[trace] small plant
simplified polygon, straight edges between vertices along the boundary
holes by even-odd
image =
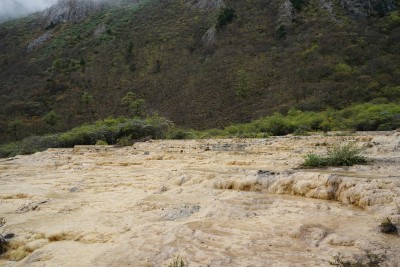
[[[367,162],[366,158],[360,154],[365,150],[357,147],[352,143],[344,145],[337,145],[329,149],[328,148],[327,156],[322,156],[314,154],[309,154],[305,156],[305,162],[301,165],[304,167],[314,167],[335,166],[351,166],[357,164],[362,164]]]
[[[189,266],[187,262],[186,262],[181,258],[179,256],[175,258],[172,263],[169,264],[168,267],[187,267]]]
[[[118,147],[132,146],[133,144],[132,136],[124,136],[118,139],[116,144],[114,144]]]
[[[339,252],[335,257],[334,255],[334,261],[329,261],[329,264],[334,266],[345,267],[379,267],[381,263],[383,263],[386,259],[386,255],[380,255],[374,254],[367,250],[366,252],[365,250],[365,255],[355,261],[346,260]]]
[[[396,225],[393,224],[389,218],[385,218],[387,219],[383,221],[382,222],[379,226],[380,226],[380,230],[382,233],[391,234],[396,234],[398,233],[398,229],[397,229]]]
[[[109,144],[105,141],[101,140],[97,140],[96,143],[96,145],[100,146],[104,146]]]
[[[307,154],[305,157],[305,161],[302,166],[305,167],[316,167],[327,166],[328,164],[327,159],[319,155],[315,154]]]

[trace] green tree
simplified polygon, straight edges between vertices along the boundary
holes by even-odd
[[[227,24],[232,22],[236,17],[236,12],[234,9],[230,8],[222,8],[220,12],[217,19],[216,27],[218,30],[222,30]]]
[[[21,119],[15,119],[11,121],[10,121],[7,126],[8,126],[8,131],[12,132],[14,136],[14,139],[17,140],[18,140],[17,137],[18,137],[17,135],[18,129],[22,127],[23,123]]]
[[[43,121],[52,128],[56,126],[59,120],[59,116],[55,111],[51,111],[47,113],[47,114],[43,116],[42,121]]]
[[[87,106],[89,106],[92,101],[93,97],[91,94],[85,91],[81,97],[81,101]]]
[[[132,92],[128,92],[121,100],[123,106],[125,106],[129,111],[133,113],[134,116],[138,116],[141,117],[142,115],[143,117],[145,100],[140,98],[136,98],[135,94]]]
[[[243,99],[249,96],[251,90],[250,89],[250,84],[248,76],[245,70],[243,69],[241,69],[237,71],[237,75],[235,87],[235,93],[236,97]]]

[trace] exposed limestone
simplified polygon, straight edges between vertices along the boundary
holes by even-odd
[[[110,146],[78,146],[72,149],[54,149],[28,156],[22,156],[0,161],[0,213],[8,222],[2,228],[2,233],[14,233],[15,237],[9,240],[9,250],[0,261],[0,265],[11,266],[41,265],[62,266],[167,266],[178,254],[193,266],[297,266],[300,261],[303,266],[325,266],[338,253],[347,259],[353,260],[363,256],[367,250],[387,257],[386,266],[393,266],[400,261],[400,237],[393,231],[389,234],[381,233],[385,218],[398,228],[400,224],[400,153],[400,132],[360,133],[349,136],[290,136],[261,139],[199,140],[171,140],[136,143],[130,147],[117,148]],[[366,165],[317,169],[298,169],[307,153],[324,153],[327,147],[346,142],[354,142],[367,148],[366,156],[372,161]]]
[[[203,9],[216,9],[221,8],[225,6],[224,0],[185,0],[187,4],[193,7]]]
[[[84,19],[90,15],[95,13],[109,5],[105,1],[89,0],[59,0],[56,4],[46,10],[42,13],[42,17],[46,24],[46,28],[50,28],[61,23],[70,22],[77,22]]]
[[[278,11],[279,15],[278,24],[286,27],[290,25],[292,23],[293,15],[293,6],[290,0],[284,0],[280,2]]]
[[[30,42],[27,47],[28,51],[30,52],[37,48],[41,46],[48,41],[53,37],[53,32],[54,31],[50,30],[46,32]]]
[[[202,39],[202,41],[205,46],[209,46],[213,44],[216,40],[217,31],[215,26],[213,26],[209,28],[203,36]]]
[[[349,15],[355,18],[380,15],[380,16],[384,15],[393,10],[397,9],[397,7],[394,0],[341,0],[342,7],[346,10]]]

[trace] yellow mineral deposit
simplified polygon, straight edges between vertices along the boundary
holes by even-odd
[[[9,233],[16,234],[9,241],[8,250],[0,261],[0,265],[11,266],[168,266],[178,255],[192,266],[327,266],[338,253],[348,260],[355,260],[368,250],[378,255],[386,255],[386,267],[400,262],[400,239],[397,235],[380,233],[379,224],[388,217],[393,224],[400,225],[400,132],[383,133],[360,133],[350,136],[337,136],[275,137],[264,139],[157,141],[137,143],[130,147],[88,146],[69,149],[54,149],[28,156],[0,160],[0,217],[6,218],[6,223],[0,230],[3,236]],[[367,147],[365,154],[370,160],[369,164],[349,167],[332,167],[320,169],[299,169],[306,153],[324,153],[327,147],[343,142],[354,142],[358,145]]]

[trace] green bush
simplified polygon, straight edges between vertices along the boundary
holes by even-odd
[[[107,145],[109,144],[105,141],[101,140],[97,140],[96,143],[96,145],[103,146]]]
[[[330,149],[328,149],[327,156],[329,165],[336,166],[351,166],[355,164],[362,164],[367,162],[365,161],[367,161],[365,157],[361,155],[364,150],[363,148],[356,147],[354,143],[348,143],[350,144],[341,145],[337,145]]]
[[[307,168],[312,167],[338,166],[351,166],[357,164],[362,164],[367,162],[366,158],[360,154],[365,150],[357,147],[352,143],[342,145],[337,145],[329,149],[328,148],[327,156],[322,156],[314,154],[308,154],[305,156],[305,160],[302,166]]]
[[[19,144],[20,143],[14,142],[10,143],[8,143],[0,146],[0,157],[2,158],[9,157],[13,157],[17,155],[20,149]]]
[[[132,136],[122,136],[122,137],[118,139],[116,144],[114,144],[118,147],[132,146],[134,142],[132,138]]]
[[[158,116],[154,116],[146,119],[134,118],[135,119],[117,118],[119,119],[109,118],[96,122],[93,124],[85,124],[64,133],[42,136],[33,136],[26,138],[19,142],[11,143],[0,146],[0,157],[10,157],[19,154],[30,154],[50,148],[73,147],[76,145],[94,145],[100,140],[108,144],[131,145],[133,143],[132,139],[139,139],[149,137],[154,139],[165,138],[168,131],[172,123],[164,118]],[[131,140],[128,144],[127,139]]]
[[[178,257],[173,260],[172,263],[169,264],[168,267],[187,267],[189,266],[188,263],[186,263],[183,259],[178,256]]]
[[[181,129],[177,129],[170,132],[167,137],[169,139],[181,140],[185,139],[189,139],[193,137],[193,135],[190,131],[186,131]]]

